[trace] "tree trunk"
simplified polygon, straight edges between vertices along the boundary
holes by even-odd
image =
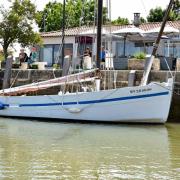
[[[5,59],[5,68],[3,82],[3,89],[9,88],[10,86],[11,72],[12,67],[12,63],[13,59],[12,56],[8,58],[8,45],[6,44],[4,44],[3,49],[3,51]]]
[[[8,47],[9,46],[4,45],[3,47],[3,51],[5,59],[6,62],[8,55],[8,49],[7,51]]]

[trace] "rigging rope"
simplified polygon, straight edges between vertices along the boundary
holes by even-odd
[[[84,108],[79,108],[75,106],[78,105],[79,105],[79,96],[77,96],[78,100],[77,98],[77,104],[70,108],[66,108],[64,105],[64,94],[61,94],[63,95],[59,97],[62,97],[61,101],[59,101],[55,99],[49,95],[46,96],[53,101],[53,102],[61,104],[60,107],[69,112],[73,113],[77,113],[81,112],[86,109],[94,105],[95,104],[97,103],[87,104],[89,105],[82,107]],[[100,101],[106,98],[107,98],[115,93],[117,93],[115,92],[119,90],[117,89],[113,89],[115,90],[111,90],[113,91],[105,95],[101,98],[97,99]]]

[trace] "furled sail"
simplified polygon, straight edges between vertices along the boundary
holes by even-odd
[[[98,69],[93,69],[91,70],[86,70],[88,71],[78,73],[65,76],[48,80],[46,81],[39,82],[26,85],[16,87],[0,90],[0,95],[12,96],[14,95],[23,94],[31,92],[34,92],[40,90],[46,89],[52,87],[68,84],[71,84],[81,82],[85,82],[94,80],[94,79],[99,77],[99,73]]]

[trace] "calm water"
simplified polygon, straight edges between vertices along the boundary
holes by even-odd
[[[80,180],[78,179],[86,180],[97,179],[95,180],[128,179],[180,179],[180,124],[154,125],[128,125],[120,124],[116,125],[88,124],[48,123],[6,119],[0,118],[0,179],[15,179],[19,180],[38,179],[47,179]]]

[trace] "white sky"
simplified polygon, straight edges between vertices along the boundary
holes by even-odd
[[[170,0],[109,0],[111,1],[112,9],[111,11],[112,19],[116,19],[118,16],[126,18],[127,17],[130,21],[133,20],[133,14],[134,12],[138,12],[142,14],[140,15],[145,18],[146,18],[149,13],[149,10],[153,8],[159,7],[166,8]],[[55,0],[30,0],[34,3],[35,3],[38,9],[38,10],[42,10],[46,4],[50,1],[52,2]],[[0,5],[4,4],[5,8],[8,3],[8,0],[0,0]],[[61,0],[57,0],[55,1],[62,2],[62,0]],[[107,1],[108,0],[104,0],[104,5]]]

